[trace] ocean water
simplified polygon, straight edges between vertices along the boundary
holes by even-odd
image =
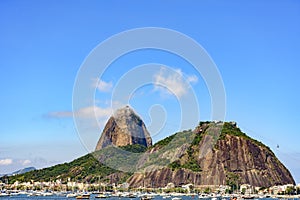
[[[73,197],[75,198],[68,198],[64,196],[59,196],[55,195],[51,196],[33,196],[21,195],[18,195],[14,196],[10,196],[0,197],[0,200],[20,200],[24,199],[29,200],[29,199],[38,200],[54,200],[71,199],[73,200],[77,198]],[[108,197],[107,200],[140,200],[140,198],[133,198],[115,197]],[[198,196],[181,196],[179,197],[183,200],[198,200]],[[164,198],[161,196],[155,196],[153,200],[172,200],[173,197],[176,197],[174,196],[169,198]],[[264,198],[260,199],[253,199],[256,200],[279,200],[281,199],[271,198]],[[95,198],[96,195],[92,194],[90,197],[90,199],[98,199],[100,198]],[[286,200],[300,200],[299,198],[292,198],[290,199],[283,199]],[[203,198],[200,200],[211,200],[211,198],[207,198],[203,199]],[[225,198],[217,198],[220,200]],[[229,200],[229,198],[227,198],[225,199]]]

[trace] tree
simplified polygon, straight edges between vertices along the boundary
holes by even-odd
[[[246,188],[242,188],[242,194],[244,195],[246,192]]]
[[[290,186],[286,188],[285,193],[285,194],[292,195],[295,193],[295,188],[292,186]]]
[[[238,189],[238,183],[240,179],[239,175],[233,172],[228,172],[226,175],[226,185],[230,186],[232,192],[233,191],[235,190]]]
[[[208,186],[206,189],[205,187],[204,193],[206,194],[210,193],[210,188]]]

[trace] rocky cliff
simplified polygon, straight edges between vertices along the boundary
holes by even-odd
[[[155,145],[147,151],[148,155],[141,165],[146,167],[140,167],[141,171],[130,177],[128,181],[132,187],[146,186],[163,187],[171,182],[178,186],[183,184],[192,183],[196,185],[226,185],[234,177],[236,184],[249,184],[254,186],[267,187],[275,185],[291,184],[295,183],[290,173],[284,165],[280,162],[269,148],[261,143],[249,137],[238,129],[235,123],[222,123],[206,122],[199,125],[194,131],[188,134],[194,135],[193,139],[189,142],[180,144],[173,148],[163,149],[173,143],[177,143],[176,138],[186,137],[187,133],[179,133],[174,137],[165,142],[160,142],[160,145]],[[162,160],[166,161],[165,165],[157,166]],[[153,156],[155,161],[150,161]],[[157,154],[154,156],[150,155]]]
[[[128,106],[117,110],[111,118],[107,122],[100,138],[98,142],[95,151],[99,150],[111,145],[120,146],[124,146],[138,144],[148,147],[152,145],[152,140],[150,135],[147,130],[145,125],[139,116]]]
[[[10,183],[17,181],[40,181],[60,179],[66,181],[70,178],[73,180],[93,183],[99,181],[121,183],[125,181],[129,183],[131,187],[138,187],[142,186],[151,187],[164,187],[169,183],[173,183],[177,186],[190,183],[200,186],[207,185],[229,185],[236,184],[240,185],[244,183],[255,186],[266,187],[276,185],[291,184],[295,183],[288,169],[280,162],[269,148],[260,142],[249,137],[238,128],[236,123],[226,122],[200,122],[193,132],[191,130],[179,132],[164,139],[151,146],[151,140],[150,136],[141,120],[129,107],[119,110],[108,122],[99,141],[97,148],[99,150],[68,163],[57,165],[49,168],[33,171],[20,175],[16,175],[9,178]],[[121,146],[117,148],[110,144]]]

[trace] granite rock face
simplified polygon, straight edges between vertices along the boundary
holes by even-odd
[[[268,187],[275,185],[295,184],[294,180],[287,168],[280,162],[269,148],[261,143],[249,137],[238,129],[235,123],[227,123],[230,132],[222,133],[222,124],[217,125],[212,122],[197,127],[192,133],[201,137],[200,143],[192,144],[190,148],[181,148],[186,150],[185,154],[181,152],[177,161],[180,166],[187,166],[187,163],[194,160],[201,170],[196,171],[183,167],[172,168],[169,164],[160,169],[150,170],[137,173],[130,177],[127,182],[133,187],[145,186],[150,187],[164,187],[169,183],[173,183],[178,186],[190,183],[197,185],[226,185],[226,182],[228,174],[234,174],[239,177],[238,184],[249,184],[253,186]],[[174,149],[163,153],[166,158],[170,153],[174,158]],[[148,151],[150,155],[155,152],[157,148],[155,147]]]
[[[114,115],[110,117],[110,118],[106,124],[101,136],[96,146],[96,151],[104,148],[111,145],[118,146],[124,146],[136,144],[142,145],[148,147],[152,145],[152,140],[150,135],[146,128],[145,124],[137,114],[128,106],[117,110]]]
[[[197,186],[204,185],[226,185],[228,178],[233,175],[238,177],[238,184],[249,184],[253,186],[268,187],[275,185],[295,184],[294,180],[289,171],[276,157],[270,148],[243,133],[234,122],[202,122],[192,131],[185,131],[177,133],[152,146],[152,141],[150,135],[141,119],[128,105],[127,107],[117,110],[115,114],[109,119],[97,144],[96,151],[112,145],[117,146],[124,146],[136,144],[142,145],[149,148],[145,153],[141,153],[135,163],[128,160],[129,163],[133,163],[136,170],[127,181],[131,187],[164,187],[169,183],[173,183],[177,186],[191,183]]]

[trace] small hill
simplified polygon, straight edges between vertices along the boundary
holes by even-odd
[[[11,175],[14,175],[23,174],[27,172],[29,172],[37,169],[34,167],[26,167],[28,168],[24,168],[11,173]]]
[[[27,172],[29,172],[37,169],[34,167],[27,167],[22,169],[21,169],[8,174],[4,174],[0,175],[0,177],[5,176],[9,176],[23,174]]]
[[[27,172],[23,174],[9,175],[9,183],[14,183],[15,181],[26,182],[30,182],[31,180],[38,181],[49,181],[56,180],[60,179],[64,184],[69,180],[73,181],[94,183],[99,181],[104,182],[119,182],[121,183],[127,180],[127,179],[131,174],[113,169],[103,164],[96,160],[95,154],[107,154],[104,152],[98,151],[81,157],[72,161],[68,163],[59,164],[54,166],[42,169]],[[139,145],[128,145],[128,146],[120,147],[125,151],[137,153],[145,152],[146,147]],[[4,182],[7,176],[0,178]]]

